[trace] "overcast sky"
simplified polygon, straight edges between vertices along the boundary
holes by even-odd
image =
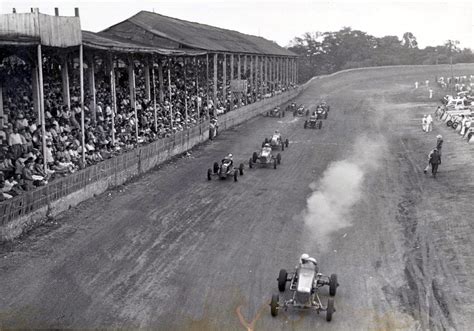
[[[375,1],[338,0],[332,1],[310,0],[279,1],[263,0],[176,0],[154,1],[149,0],[119,1],[104,0],[100,1],[79,1],[69,0],[55,1],[43,0],[35,1],[15,0],[0,0],[0,13],[10,13],[14,7],[20,12],[28,12],[30,7],[39,7],[42,13],[54,14],[54,7],[59,7],[61,15],[74,15],[73,7],[80,7],[80,12],[82,29],[97,32],[123,20],[142,10],[153,11],[165,15],[256,35],[275,41],[282,46],[288,45],[291,39],[306,32],[327,31],[336,31],[345,26],[364,31],[374,36],[395,35],[401,38],[404,32],[412,32],[417,39],[420,47],[440,45],[449,39],[459,40],[462,47],[474,48],[474,1],[457,0],[443,1],[417,0]]]

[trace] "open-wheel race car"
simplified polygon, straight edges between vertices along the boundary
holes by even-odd
[[[309,109],[306,109],[304,105],[300,104],[293,112],[293,115],[294,117],[299,116],[297,117],[308,116],[309,114]]]
[[[262,146],[260,153],[256,152],[254,152],[252,156],[249,160],[249,168],[253,168],[254,165],[269,166],[267,165],[273,166],[274,169],[276,169],[277,165],[281,163],[281,156],[279,152],[276,156],[272,154],[272,149],[269,143],[267,143]]]
[[[235,182],[238,181],[238,176],[244,174],[243,170],[245,164],[241,163],[238,168],[234,167],[232,158],[232,154],[230,154],[222,160],[220,164],[216,161],[213,165],[213,169],[209,168],[207,172],[207,176],[208,180],[212,180],[212,176],[216,176],[220,179],[225,179],[229,177],[233,177]]]
[[[279,131],[275,131],[271,138],[265,138],[264,142],[262,142],[262,148],[265,144],[269,143],[271,148],[274,149],[281,149],[283,152],[285,148],[289,146],[289,140],[287,139],[283,140]]]
[[[321,129],[322,127],[322,120],[319,119],[317,114],[316,112],[312,112],[314,113],[310,116],[309,120],[305,120],[304,125],[304,129],[310,128],[315,129]]]
[[[317,263],[315,259],[304,253],[300,259],[300,264],[295,268],[295,272],[289,273],[284,269],[281,268],[278,279],[278,288],[281,293],[285,292],[287,282],[290,282],[289,290],[294,293],[289,300],[280,300],[279,295],[277,294],[272,295],[270,306],[271,310],[271,315],[275,317],[281,309],[287,310],[288,308],[307,309],[315,310],[318,314],[324,310],[326,313],[326,319],[328,322],[332,320],[333,313],[336,311],[333,298],[336,294],[337,287],[339,286],[336,273],[328,277],[323,275],[319,272]],[[321,301],[318,292],[320,287],[329,286],[329,297],[326,306]]]
[[[286,111],[293,112],[297,109],[297,107],[296,103],[292,102],[292,103],[287,105],[286,110]]]
[[[285,110],[281,110],[280,107],[275,107],[275,108],[267,112],[266,115],[268,117],[277,117],[282,118],[280,117],[285,117]]]

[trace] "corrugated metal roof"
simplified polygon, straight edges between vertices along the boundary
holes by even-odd
[[[245,34],[235,31],[215,27],[198,23],[186,21],[145,11],[141,11],[130,18],[103,31],[104,34],[111,35],[119,35],[128,39],[134,40],[134,36],[148,32],[156,36],[174,41],[186,47],[205,50],[234,53],[261,54],[283,56],[298,56],[294,53],[289,51],[275,43],[264,38]],[[159,47],[159,40],[149,46]],[[130,23],[137,29],[130,30]],[[127,25],[127,29],[121,29],[121,25]],[[149,43],[153,43],[151,39]]]
[[[82,37],[84,46],[97,49],[107,50],[120,52],[141,53],[151,53],[165,55],[181,56],[182,55],[203,55],[207,53],[204,51],[169,49],[154,47],[131,41],[115,36],[102,33],[96,33],[82,30]]]

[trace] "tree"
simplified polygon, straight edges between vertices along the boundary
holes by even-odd
[[[408,48],[413,49],[418,47],[418,44],[415,36],[410,32],[406,32],[403,34],[402,41],[402,45],[406,48]]]

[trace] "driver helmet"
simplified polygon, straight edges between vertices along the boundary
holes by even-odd
[[[436,138],[438,139],[442,139],[442,135],[437,135]]]
[[[307,253],[303,253],[300,257],[300,263],[304,263],[305,262],[310,258],[308,254]]]
[[[269,143],[265,143],[264,147],[270,147],[270,144]]]
[[[227,157],[228,159],[232,159],[233,156],[230,152]]]

